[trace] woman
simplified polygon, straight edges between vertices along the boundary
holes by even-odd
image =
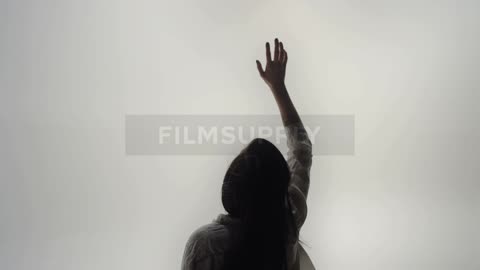
[[[299,241],[299,232],[306,219],[307,211],[306,199],[308,194],[310,169],[312,161],[312,146],[299,116],[289,96],[284,83],[286,66],[288,57],[282,43],[275,39],[274,56],[272,60],[269,43],[266,43],[266,66],[264,71],[261,64],[257,59],[257,67],[260,75],[270,88],[277,103],[286,132],[288,150],[286,162],[278,149],[271,143],[263,139],[253,139],[232,162],[225,176],[222,188],[222,203],[228,215],[221,214],[210,224],[202,226],[191,235],[186,245],[182,262],[182,270],[296,270],[315,269]]]

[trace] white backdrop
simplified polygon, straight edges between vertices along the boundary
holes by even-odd
[[[0,92],[0,270],[34,269],[179,269],[185,241],[195,228],[211,221],[221,211],[220,190],[225,169],[233,156],[126,156],[124,141],[125,114],[260,114],[277,112],[273,99],[257,73],[255,59],[264,60],[264,42],[279,36],[289,53],[287,84],[298,110],[303,114],[354,114],[356,119],[356,152],[354,156],[315,156],[311,176],[308,217],[301,238],[311,247],[306,247],[318,269],[467,270],[480,268],[479,133],[480,5],[477,1],[227,1],[223,0],[189,1],[120,0],[52,1],[0,0]]]

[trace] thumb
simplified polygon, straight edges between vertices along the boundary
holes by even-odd
[[[262,76],[263,78],[264,72],[264,71],[261,64],[259,60],[256,60],[257,68],[259,72],[260,76]]]

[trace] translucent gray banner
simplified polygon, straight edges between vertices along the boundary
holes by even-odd
[[[279,115],[126,115],[125,122],[126,134],[125,132],[126,155],[235,155],[254,138],[264,138],[275,144],[281,152],[286,154],[287,150],[285,130],[283,126]],[[302,115],[302,121],[313,146],[313,155],[353,155],[355,150],[354,139],[355,119],[353,115]]]

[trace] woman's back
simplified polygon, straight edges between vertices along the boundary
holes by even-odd
[[[224,269],[224,260],[226,251],[231,248],[231,243],[232,234],[236,233],[238,222],[227,215],[221,214],[211,223],[200,227],[193,233],[187,243],[187,247],[184,254],[182,264],[182,270],[215,270]],[[306,251],[298,241],[293,241],[287,248],[287,256],[289,264],[288,270],[315,270],[315,269]]]

